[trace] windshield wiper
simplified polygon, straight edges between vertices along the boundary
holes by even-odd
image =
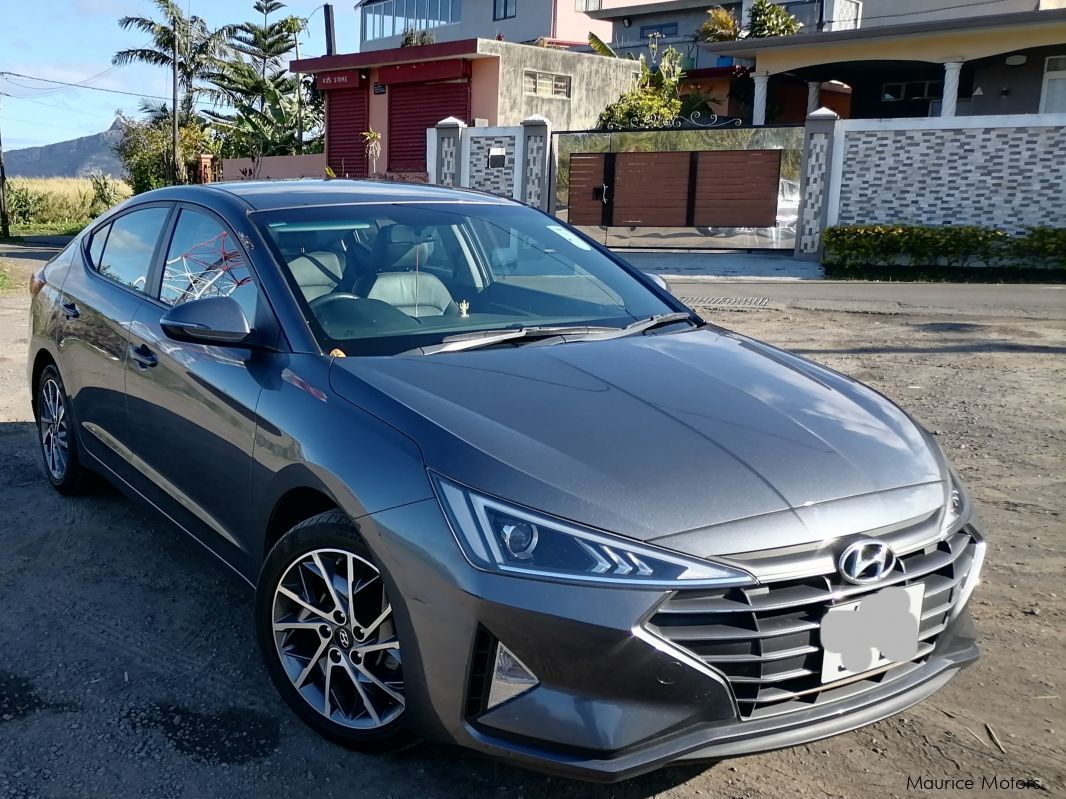
[[[695,320],[691,312],[672,312],[659,314],[631,323],[617,332],[619,336],[630,335],[647,332],[656,328],[663,327],[681,322],[688,322],[694,326],[700,326],[703,322]]]
[[[399,354],[403,355],[432,354],[461,351],[491,346],[508,341],[535,340],[541,343],[560,343],[571,341],[605,340],[642,333],[658,328],[686,321],[692,324],[698,324],[688,312],[671,312],[640,319],[624,327],[579,325],[573,326],[543,326],[503,328],[451,335],[443,338],[441,343],[413,349]]]
[[[618,332],[619,328],[604,326],[549,326],[515,327],[478,331],[447,336],[442,339],[441,343],[417,348],[400,353],[401,355],[430,354],[445,352],[454,352],[490,346],[511,340],[539,340],[558,339],[564,341],[582,339],[586,337]]]

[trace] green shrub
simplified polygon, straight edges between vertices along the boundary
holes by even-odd
[[[11,181],[8,187],[7,197],[9,217],[13,224],[23,224],[35,221],[47,205],[46,197],[41,193],[35,191],[25,184],[17,181]]]
[[[89,211],[90,218],[95,218],[123,200],[125,196],[122,183],[99,171],[93,171],[88,177],[92,187],[92,199]]]
[[[1041,264],[1048,267],[1066,268],[1066,229],[1041,226],[1033,226],[1026,229],[1026,233],[1020,240],[1018,244],[1018,255],[1035,264]]]
[[[943,267],[952,269],[1002,267],[1049,268],[1066,267],[1066,229],[1031,227],[1022,235],[1013,235],[997,228],[965,226],[854,225],[831,227],[824,232],[824,265],[835,268],[904,267]]]

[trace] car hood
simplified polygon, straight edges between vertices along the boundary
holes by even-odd
[[[781,546],[819,538],[825,532],[802,521],[802,511],[846,498],[856,528],[836,533],[855,532],[917,515],[921,509],[883,492],[941,482],[944,468],[937,450],[907,415],[878,393],[850,379],[775,348],[715,327],[681,333],[432,355],[337,359],[331,372],[333,390],[410,435],[418,444],[429,468],[466,485],[537,510],[646,541],[757,516],[789,517],[780,534],[761,535],[760,546]],[[922,493],[926,505],[943,495],[939,489]],[[737,552],[744,539],[732,535],[728,547]]]

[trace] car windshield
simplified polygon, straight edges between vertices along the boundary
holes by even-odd
[[[639,280],[559,222],[526,206],[470,203],[314,206],[253,213],[303,306],[309,323],[325,349],[339,348],[349,355],[390,355],[436,345],[455,336],[512,328],[593,326],[620,328],[640,319],[676,311]]]

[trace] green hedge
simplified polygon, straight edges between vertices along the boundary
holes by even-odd
[[[825,231],[823,263],[834,271],[875,268],[932,269],[991,271],[998,273],[1015,269],[1023,271],[1066,269],[1066,229],[1046,227],[1027,227],[1024,234],[1011,234],[1000,229],[972,226],[951,226],[937,227],[894,225],[855,225],[831,227]]]

